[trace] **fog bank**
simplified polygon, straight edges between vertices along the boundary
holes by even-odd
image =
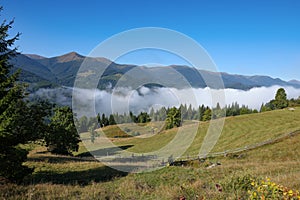
[[[158,108],[165,106],[165,107],[178,106],[181,104],[192,104],[193,107],[203,104],[210,107],[215,106],[218,101],[222,107],[236,102],[241,105],[246,105],[253,109],[259,109],[262,103],[266,103],[275,98],[276,91],[283,86],[273,86],[271,87],[265,87],[253,88],[247,91],[234,89],[214,90],[216,89],[204,88],[178,89],[174,88],[152,88],[142,87],[137,90],[133,90],[129,88],[117,88],[110,92],[97,89],[93,90],[74,88],[40,89],[32,95],[31,93],[31,98],[44,98],[62,105],[72,105],[72,93],[73,91],[76,108],[77,112],[83,113],[87,115],[94,115],[94,113],[103,113],[108,114],[117,112],[122,113],[130,111],[137,113],[141,111],[149,111],[151,107]],[[300,95],[300,90],[292,87],[283,87],[286,91],[288,98],[298,98]]]

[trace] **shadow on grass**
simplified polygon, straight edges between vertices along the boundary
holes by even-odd
[[[94,162],[98,161],[91,155],[86,157],[79,157],[69,156],[51,155],[44,155],[46,156],[35,157],[31,157],[27,158],[27,161],[32,162],[38,162],[55,163],[60,163],[77,162],[81,162],[86,161],[90,162]]]
[[[75,156],[71,156],[55,155],[51,154],[50,155],[48,151],[36,153],[42,156],[34,157],[29,157],[28,156],[27,161],[32,162],[38,162],[57,163],[77,162],[87,161],[92,162],[97,162],[98,160],[94,158],[94,156],[98,156],[115,155],[120,149],[125,150],[133,146],[134,145],[125,145],[123,146],[108,148],[101,149],[89,152],[84,152],[79,154]],[[49,155],[45,154],[48,153]]]
[[[125,172],[116,170],[106,166],[102,166],[96,168],[80,171],[73,171],[61,173],[50,171],[44,171],[38,172],[32,175],[26,181],[25,179],[25,184],[49,183],[58,184],[74,185],[78,185],[78,184],[83,186],[91,183],[92,182],[104,182],[112,180],[116,178],[123,177],[127,175],[129,173]]]
[[[108,148],[100,149],[92,151],[85,152],[77,155],[76,157],[82,157],[99,156],[106,156],[110,155],[108,156],[114,155],[118,152],[122,150],[125,150],[134,146],[135,145],[125,145],[123,146],[114,147]]]
[[[125,176],[129,173],[123,171],[119,171],[115,169],[105,166],[101,166],[89,169],[85,169],[76,171],[77,169],[73,167],[68,171],[68,169],[63,169],[61,173],[60,169],[56,167],[58,166],[53,166],[55,170],[51,170],[52,166],[48,169],[39,171],[29,176],[24,180],[24,184],[31,184],[46,183],[74,185],[86,185],[92,182],[103,182],[110,181],[116,178]],[[32,162],[45,163],[45,166],[54,164],[67,163],[71,163],[78,162],[78,165],[89,165],[89,162],[100,162],[92,156],[94,155],[107,155],[107,151],[111,155],[116,154],[120,149],[124,150],[133,146],[131,145],[119,146],[121,147],[107,148],[98,150],[91,152],[85,152],[80,154],[76,156],[66,156],[46,154],[36,154],[36,156],[28,157],[27,161]]]
[[[120,155],[116,154],[122,150],[125,150],[134,146],[135,145],[123,145],[125,146],[120,146],[116,147],[106,148],[93,151],[87,152],[82,153],[77,155],[76,157],[83,158],[91,157],[101,158],[111,163],[123,163],[123,164],[127,162],[133,163],[136,162],[145,162],[150,160],[157,159],[157,156],[155,155],[135,155],[133,152],[131,156],[125,157],[121,157]],[[116,156],[106,160],[105,157],[107,156]]]

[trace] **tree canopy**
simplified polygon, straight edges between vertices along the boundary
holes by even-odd
[[[279,88],[281,89],[278,89],[276,94],[275,97],[274,106],[278,109],[282,109],[288,107],[288,102],[287,95],[284,89],[283,88]]]
[[[170,129],[174,127],[180,127],[181,125],[181,110],[176,108],[177,107],[174,107],[170,108],[167,112],[166,125],[166,129]]]
[[[52,116],[51,121],[49,125],[49,131],[46,136],[45,138],[46,144],[49,150],[53,153],[59,154],[70,155],[72,151],[78,151],[79,146],[78,144],[80,140],[79,135],[75,126],[73,119],[73,114],[71,108],[66,106],[67,107],[59,107],[55,109],[55,114]]]

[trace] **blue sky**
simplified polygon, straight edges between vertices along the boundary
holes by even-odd
[[[296,79],[300,80],[300,1],[296,0],[269,1],[231,0],[224,1],[208,0],[189,1],[175,0],[170,1],[162,0],[143,1],[133,0],[121,1],[113,0],[107,1],[97,0],[59,0],[47,1],[29,0],[25,1],[15,0],[1,0],[4,10],[1,14],[2,19],[10,19],[15,18],[12,34],[18,31],[22,33],[20,40],[17,44],[23,53],[34,53],[49,57],[59,55],[73,51],[86,55],[101,42],[115,34],[129,29],[143,27],[161,27],[176,30],[194,39],[206,49],[217,65],[219,70],[230,73],[248,75],[268,75],[281,78],[285,80]],[[182,64],[176,59],[172,60],[170,56],[163,64]],[[134,60],[134,56],[129,56],[127,62],[140,64],[141,60]]]

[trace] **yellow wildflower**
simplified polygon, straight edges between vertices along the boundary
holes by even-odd
[[[274,183],[272,183],[271,186],[273,187],[277,184]]]
[[[287,192],[283,192],[283,195],[286,196],[287,194]]]
[[[256,197],[257,195],[257,193],[255,191],[253,194],[253,197]]]
[[[259,193],[261,191],[260,187],[258,187],[257,190]]]

